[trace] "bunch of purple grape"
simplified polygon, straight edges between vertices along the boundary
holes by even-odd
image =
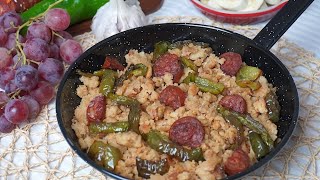
[[[5,90],[0,92],[0,132],[5,133],[10,133],[18,125],[28,120],[36,118],[41,110],[41,106],[48,104],[53,98],[55,94],[55,87],[60,81],[64,73],[64,63],[69,64],[73,63],[83,52],[80,45],[68,32],[64,31],[70,24],[70,15],[63,9],[56,8],[47,10],[45,14],[23,24],[19,15],[15,12],[8,12],[0,16],[0,89]],[[25,38],[20,33],[21,29],[28,27]]]

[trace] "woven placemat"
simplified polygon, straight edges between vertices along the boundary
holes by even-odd
[[[320,120],[320,59],[315,58],[314,54],[305,50],[297,45],[282,38],[273,48],[272,51],[287,67],[294,78],[299,91],[300,103],[300,111],[298,125],[293,135],[288,143],[282,151],[269,163],[255,172],[246,177],[246,179],[320,179]],[[0,134],[0,179],[107,179],[102,174],[88,165],[73,152],[64,139],[58,126],[55,113],[55,102],[52,103],[44,108],[38,118],[32,122],[21,126],[9,134]],[[150,20],[150,23],[183,22],[205,24],[212,25],[228,29],[245,35],[252,38],[260,29],[250,26],[239,26],[225,25],[206,19],[195,17],[180,17],[157,17]],[[75,38],[82,44],[84,49],[87,49],[95,44],[94,36],[89,32]]]

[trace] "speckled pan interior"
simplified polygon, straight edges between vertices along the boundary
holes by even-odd
[[[75,108],[80,104],[80,99],[76,94],[76,89],[81,83],[76,72],[77,69],[87,72],[92,72],[99,69],[103,63],[105,55],[111,55],[117,57],[121,63],[125,64],[124,55],[131,49],[136,49],[140,51],[152,52],[154,44],[159,41],[165,41],[174,42],[184,40],[189,40],[208,43],[213,50],[217,55],[230,51],[240,53],[247,64],[258,67],[263,71],[265,77],[278,89],[277,93],[281,107],[281,116],[280,120],[277,124],[278,128],[278,136],[281,140],[273,151],[272,151],[265,157],[245,171],[239,174],[225,178],[226,179],[237,179],[257,169],[270,160],[280,151],[291,136],[297,122],[299,108],[299,104],[297,90],[293,80],[288,71],[278,58],[273,55],[270,51],[265,50],[248,38],[232,32],[214,27],[194,24],[162,24],[160,25],[152,25],[134,29],[121,33],[106,39],[89,49],[70,66],[59,86],[56,103],[57,118],[62,132],[67,141],[72,148],[82,159],[101,172],[116,179],[126,179],[97,165],[89,159],[85,152],[81,151],[77,138],[71,127],[71,120],[73,117]]]

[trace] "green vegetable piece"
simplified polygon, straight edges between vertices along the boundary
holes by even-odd
[[[256,90],[260,88],[261,86],[261,84],[260,83],[255,81],[256,80],[262,75],[262,71],[259,68],[251,66],[243,66],[239,71],[236,76],[236,81],[237,85],[243,88],[249,87],[248,88],[252,89],[250,90]]]
[[[152,174],[158,174],[163,175],[168,172],[170,167],[168,162],[167,159],[161,159],[161,160],[157,162],[153,161],[144,160],[138,157],[136,159],[136,164],[138,172],[138,174],[140,177],[147,178],[147,179],[151,177],[149,176]]]
[[[250,129],[255,132],[259,134],[262,138],[264,142],[269,148],[270,151],[274,146],[274,143],[272,139],[267,131],[264,126],[257,121],[253,119],[250,115],[243,115],[239,113],[232,111],[230,111],[226,109],[219,105],[217,109],[219,113],[221,113],[224,118],[227,117],[233,116],[233,118],[237,118],[242,124]]]
[[[100,141],[95,141],[90,147],[88,152],[88,156],[93,160],[99,165],[102,166],[108,170],[113,171],[115,168],[118,162],[122,157],[122,154],[119,149],[116,148],[108,144],[106,144]]]
[[[250,131],[252,132],[249,133],[249,137],[250,143],[255,154],[257,158],[261,158],[268,154],[269,153],[269,149],[267,145],[266,145],[261,137],[258,133]]]
[[[104,73],[101,80],[99,88],[100,92],[101,93],[106,96],[110,93],[114,92],[113,91],[114,85],[117,75],[118,74],[114,71],[107,69],[103,71],[105,72]]]
[[[128,122],[117,122],[113,123],[90,123],[89,128],[90,135],[91,134],[97,134],[101,133],[106,134],[111,133],[124,132],[128,131],[129,127],[129,126]]]
[[[82,71],[78,69],[75,71],[81,76],[89,77],[96,76],[102,77],[104,75],[105,71],[106,70],[101,70],[95,71],[92,73],[87,73]]]
[[[191,82],[195,82],[196,75],[194,74],[196,73],[189,73],[187,77],[183,80],[183,83],[189,84]]]
[[[269,119],[273,122],[278,122],[280,117],[280,112],[281,108],[279,103],[277,99],[277,97],[274,91],[270,91],[266,96],[265,101],[266,101],[266,105],[268,110]]]
[[[153,60],[157,59],[158,58],[162,55],[166,53],[168,51],[170,44],[169,42],[165,41],[161,41],[159,42],[154,45]]]
[[[137,76],[144,76],[146,75],[148,70],[147,66],[143,65],[145,64],[140,63],[135,65],[134,64],[134,69],[131,73],[132,75]]]
[[[130,110],[128,117],[129,129],[132,130],[138,134],[140,134],[139,128],[140,118],[140,113],[141,111],[140,104],[137,100],[124,96],[117,95],[113,94],[110,93],[108,96],[109,99],[121,105],[127,106],[131,109]]]
[[[188,67],[193,70],[193,71],[198,72],[198,67],[189,59],[185,57],[182,57],[181,59],[181,63],[182,62],[184,66]]]
[[[201,148],[190,149],[186,149],[170,141],[166,136],[161,134],[160,132],[155,130],[152,130],[143,137],[146,139],[146,143],[153,149],[161,153],[167,154],[176,158],[180,161],[193,161],[191,160],[198,161],[202,161],[204,160]]]
[[[195,83],[201,91],[206,92],[211,92],[209,93],[214,94],[216,95],[222,93],[224,89],[224,85],[221,83],[216,83],[208,80],[208,79],[197,77],[195,77]]]
[[[96,13],[98,9],[108,2],[110,1],[108,0],[91,0],[89,4],[87,0],[64,0],[60,3],[53,7],[56,8],[61,8],[65,9],[69,13],[71,21],[70,24],[72,25],[88,19],[91,19]],[[46,11],[50,5],[54,3],[59,0],[42,0],[26,11],[21,14],[21,19],[22,17],[23,22],[25,22],[34,17]]]
[[[232,150],[233,148],[234,150],[238,148],[242,143],[244,139],[244,132],[243,125],[238,119],[238,118],[230,114],[229,114],[225,116],[224,115],[224,119],[234,127],[237,129],[237,139],[236,143],[232,146]],[[220,110],[218,106],[218,111],[220,114]]]

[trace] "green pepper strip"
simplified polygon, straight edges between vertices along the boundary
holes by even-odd
[[[196,65],[189,59],[185,57],[183,57],[181,58],[181,62],[182,62],[184,66],[188,67],[193,70],[193,71],[198,72],[198,69]]]
[[[210,81],[207,79],[202,78],[198,77],[196,77],[195,80],[195,84],[198,86],[201,91],[206,92],[211,92],[209,93],[214,94],[216,95],[222,93],[224,89],[224,85],[221,83],[217,83]]]
[[[106,70],[101,70],[95,71],[92,73],[87,73],[82,71],[78,69],[75,71],[81,76],[90,77],[97,76],[102,77],[104,75],[105,71]]]
[[[265,101],[266,101],[266,105],[268,110],[269,119],[273,122],[277,122],[279,121],[280,113],[281,108],[277,99],[277,97],[274,91],[270,91],[266,96]]]
[[[258,133],[254,132],[250,132],[249,135],[249,137],[250,143],[255,154],[257,158],[259,158],[263,157],[267,154],[269,153],[269,149],[267,145],[266,145],[261,137]]]
[[[90,147],[88,152],[88,156],[93,160],[99,165],[102,166],[108,170],[113,171],[115,168],[118,162],[122,157],[122,154],[119,149],[112,146],[108,144],[106,144],[100,141],[95,141]]]
[[[167,159],[161,159],[161,160],[157,162],[153,161],[144,160],[138,157],[136,159],[136,164],[138,172],[138,174],[140,177],[147,178],[147,179],[151,177],[149,176],[152,174],[158,174],[163,175],[168,172],[170,167],[168,162]]]
[[[161,153],[168,154],[168,155],[176,157],[178,160],[183,161],[193,161],[191,160],[198,161],[202,161],[204,160],[201,148],[190,149],[186,149],[170,141],[166,136],[161,134],[160,132],[155,130],[151,130],[149,133],[145,134],[144,138],[145,138],[148,145],[153,149]]]
[[[108,2],[110,1],[108,0],[91,0],[89,4],[87,0],[63,0],[62,2],[55,6],[53,7],[56,8],[61,8],[65,9],[69,13],[71,21],[70,23],[71,25],[75,24],[84,20],[91,19],[96,13],[98,9]],[[26,11],[21,14],[21,19],[22,17],[23,22],[25,22],[34,17],[46,11],[50,5],[54,3],[59,0],[42,0]]]
[[[140,104],[137,100],[124,96],[117,95],[110,93],[108,96],[109,99],[116,103],[122,105],[127,106],[131,109],[130,110],[128,117],[129,129],[132,130],[138,134],[140,134],[139,127],[140,117],[141,107],[140,109]]]
[[[233,118],[236,118],[245,126],[259,134],[262,138],[264,142],[269,148],[270,151],[273,148],[274,144],[273,140],[272,139],[267,131],[264,126],[257,121],[253,119],[250,115],[243,115],[239,113],[232,111],[230,111],[226,109],[219,105],[217,108],[218,112],[222,114],[223,117],[229,117],[233,116]]]
[[[257,79],[262,75],[262,71],[259,68],[250,66],[243,66],[239,71],[236,76],[236,81],[237,85],[243,88],[245,88],[247,87],[253,90],[256,90],[260,88],[261,86],[261,84],[260,83],[255,81]]]
[[[201,78],[197,76],[193,73],[189,73],[187,77],[183,80],[184,83],[189,84],[190,82],[194,82],[201,91],[205,92],[209,92],[216,95],[222,93],[224,89],[224,85],[221,83],[216,83],[204,78]]]
[[[166,53],[168,51],[170,44],[169,42],[165,41],[161,41],[159,42],[154,45],[153,60],[157,59],[158,58],[162,55]]]
[[[101,80],[99,88],[100,92],[101,93],[106,96],[110,93],[112,93],[114,89],[112,88],[114,88],[114,84],[117,76],[117,73],[114,71],[107,69],[103,71],[105,72],[104,73]]]
[[[244,139],[244,131],[242,123],[235,117],[231,115],[227,115],[224,117],[227,122],[231,124],[231,125],[237,129],[237,140],[235,144],[235,145],[231,148],[235,150],[236,149],[241,145]],[[218,110],[219,112],[219,109]]]
[[[147,74],[148,68],[148,67],[141,63],[134,65],[131,64],[128,68],[126,72],[116,80],[115,85],[115,87],[118,87],[122,85],[125,80],[130,78],[132,76],[145,76]]]
[[[90,123],[89,128],[90,135],[91,134],[97,134],[101,133],[106,134],[111,133],[124,132],[128,131],[129,126],[128,122],[115,122],[113,123]]]

